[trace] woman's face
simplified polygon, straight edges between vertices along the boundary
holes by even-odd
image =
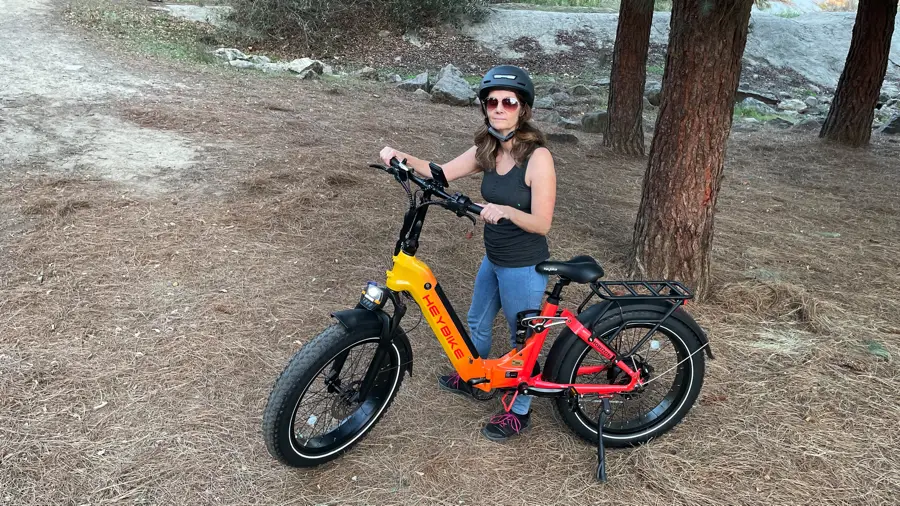
[[[488,117],[491,124],[496,130],[503,131],[511,130],[516,128],[521,113],[522,105],[515,93],[507,90],[494,90],[489,93],[485,104]]]

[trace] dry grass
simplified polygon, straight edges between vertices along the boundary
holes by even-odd
[[[438,392],[434,375],[447,370],[447,361],[423,324],[411,332],[416,362],[395,404],[371,435],[348,456],[318,469],[302,471],[278,467],[267,454],[258,429],[269,386],[292,353],[329,322],[328,312],[349,306],[367,279],[382,279],[405,199],[392,180],[365,167],[387,143],[443,162],[466,148],[477,120],[475,111],[414,102],[407,95],[365,83],[330,94],[336,85],[199,70],[190,76],[167,68],[173,79],[203,80],[203,89],[108,107],[139,124],[181,131],[208,150],[201,166],[166,182],[169,192],[151,196],[102,182],[7,171],[0,196],[3,217],[0,262],[0,503],[19,504],[597,504],[628,502],[653,505],[894,504],[900,484],[898,366],[867,353],[865,343],[875,339],[895,356],[900,348],[900,298],[897,145],[880,139],[866,152],[823,147],[811,133],[789,138],[782,130],[735,134],[730,145],[715,242],[716,299],[687,306],[709,331],[714,353],[701,399],[682,426],[641,449],[610,451],[610,483],[604,487],[592,481],[595,453],[554,420],[549,401],[535,401],[535,427],[520,439],[501,446],[482,439],[477,430],[497,404],[477,404]],[[582,146],[555,146],[560,195],[551,243],[555,258],[588,252],[603,262],[611,279],[622,275],[645,162],[596,153],[597,137],[582,135]],[[479,238],[465,240],[466,222],[435,211],[423,235],[421,257],[433,267],[460,313],[464,313],[482,248]],[[478,180],[455,184],[453,189],[477,195]],[[579,289],[573,286],[568,303],[577,305]]]

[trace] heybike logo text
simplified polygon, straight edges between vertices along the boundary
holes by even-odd
[[[425,294],[423,299],[430,314],[436,318],[436,322],[440,335],[444,337],[447,343],[450,347],[456,359],[462,359],[465,355],[457,342],[457,338],[452,335],[452,331],[448,324],[444,320],[445,316],[441,311],[439,307],[434,304],[430,299],[431,294]]]

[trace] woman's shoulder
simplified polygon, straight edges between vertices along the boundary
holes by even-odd
[[[537,166],[547,166],[553,164],[553,158],[551,153],[547,147],[538,147],[531,153],[526,162],[526,168]]]

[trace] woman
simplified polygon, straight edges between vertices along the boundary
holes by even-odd
[[[490,70],[481,81],[479,96],[485,121],[475,134],[475,145],[464,153],[442,166],[448,181],[483,172],[481,192],[486,202],[480,217],[485,221],[484,240],[486,253],[476,277],[468,321],[472,340],[480,356],[487,357],[491,349],[493,321],[501,308],[509,325],[511,344],[515,346],[516,314],[521,311],[540,307],[549,277],[534,270],[536,264],[550,258],[546,236],[551,227],[556,197],[556,180],[554,163],[542,133],[530,121],[535,97],[533,84],[527,72],[515,66],[499,66]],[[519,433],[530,425],[530,396],[518,395],[508,414],[504,411],[490,419],[481,433],[489,439],[500,442]],[[418,173],[431,178],[430,163],[386,146],[379,155],[388,165],[392,156],[403,160]],[[439,377],[440,388],[464,395],[472,395],[472,389],[455,374]]]

